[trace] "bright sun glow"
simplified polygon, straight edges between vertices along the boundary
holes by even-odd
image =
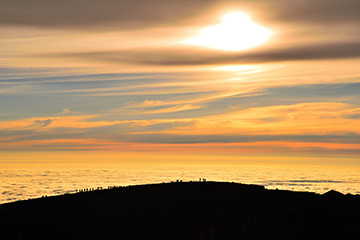
[[[224,15],[220,24],[203,29],[198,35],[186,41],[186,43],[207,47],[223,50],[232,51],[238,51],[248,49],[262,44],[269,40],[270,36],[273,35],[271,31],[263,27],[252,21],[248,15],[240,12],[232,12]]]

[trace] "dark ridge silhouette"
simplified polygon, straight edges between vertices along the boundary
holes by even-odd
[[[218,182],[179,182],[133,186],[90,191],[9,203],[0,205],[1,228],[0,239],[126,239],[141,239],[192,240],[269,239],[359,239],[360,233],[360,195],[344,195],[334,191],[321,195],[308,192],[296,192],[281,190],[266,190],[263,186]]]
[[[329,198],[339,198],[343,197],[343,194],[339,192],[334,190],[331,190],[327,192],[322,195]]]

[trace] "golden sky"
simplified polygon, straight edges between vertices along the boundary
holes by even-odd
[[[242,157],[258,156],[271,158],[275,156],[288,157],[289,161],[298,157],[349,159],[360,159],[360,2],[356,0],[323,0],[311,1],[261,0],[255,1],[205,0],[155,0],[151,1],[99,0],[56,1],[42,0],[0,0],[0,151],[9,152],[33,151],[42,152],[80,150],[138,154],[144,158],[144,152],[174,156],[178,154],[223,156],[228,155]]]

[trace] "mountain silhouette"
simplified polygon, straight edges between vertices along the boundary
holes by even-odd
[[[193,239],[204,240],[256,239],[359,239],[360,233],[360,195],[344,195],[335,191],[331,191],[322,195],[308,192],[296,192],[281,190],[267,190],[263,186],[218,182],[179,182],[123,187],[115,187],[111,189],[99,190],[15,202],[0,205],[1,226],[0,239],[150,239],[189,240]]]

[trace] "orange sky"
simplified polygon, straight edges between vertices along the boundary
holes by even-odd
[[[16,3],[8,0],[0,10],[0,53],[0,150],[6,153],[68,151],[106,151],[119,154],[130,153],[144,159],[146,151],[154,157],[163,154],[174,157],[184,153],[194,158],[211,154],[217,159],[227,156],[270,159],[275,156],[288,158],[289,163],[301,157],[315,161],[319,157],[357,164],[356,159],[360,160],[360,75],[359,2],[355,0],[335,1],[288,1],[282,0],[260,1],[190,1],[154,0],[150,6],[145,0],[127,1],[69,1],[54,2],[41,0],[27,1],[21,0]]]

